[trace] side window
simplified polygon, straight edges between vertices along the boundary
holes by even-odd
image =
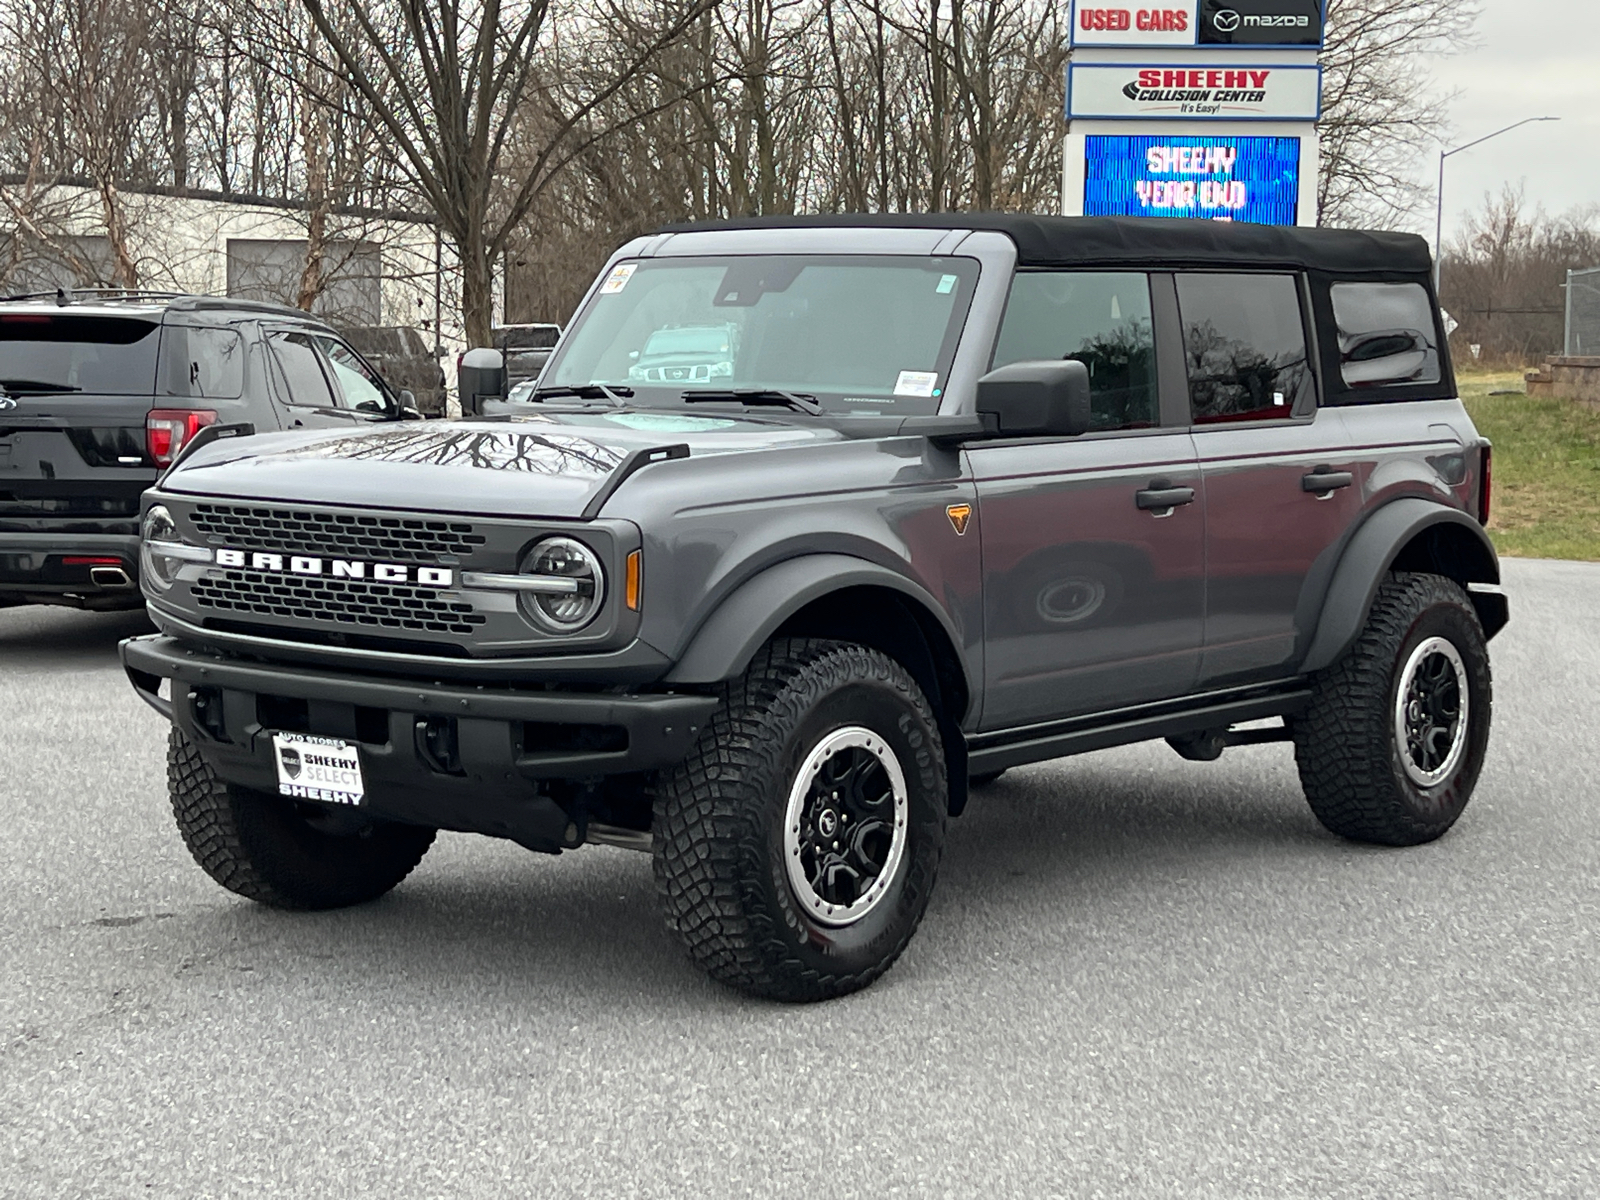
[[[286,388],[288,402],[292,405],[327,408],[336,406],[336,402],[320,363],[318,354],[310,336],[300,332],[276,332],[271,334],[269,340],[275,361],[280,370],[279,380]]]
[[[1440,362],[1433,311],[1425,287],[1416,283],[1349,282],[1332,284],[1331,297],[1337,332],[1342,380],[1350,388],[1440,383]]]
[[[169,326],[162,352],[167,359],[167,394],[197,398],[236,399],[242,395],[244,379],[244,344],[238,332],[230,329]]]
[[[1159,418],[1149,284],[1143,273],[1077,272],[1023,272],[1014,278],[992,365],[996,368],[1013,362],[1070,358],[1086,363],[1091,381],[1091,429],[1100,430],[1144,428],[1158,425]]]
[[[1192,418],[1195,424],[1288,418],[1303,390],[1311,386],[1299,291],[1295,278],[1287,274],[1179,274],[1176,279],[1188,375]]]
[[[331,369],[335,383],[342,394],[345,407],[371,412],[387,411],[388,402],[378,381],[363,361],[341,342],[325,336],[319,336],[314,339],[323,352]]]

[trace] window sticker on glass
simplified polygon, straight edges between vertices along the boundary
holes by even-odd
[[[958,281],[959,276],[952,274],[945,274],[941,276],[935,292],[942,295],[951,293]]]
[[[938,377],[936,372],[914,371],[901,370],[898,375],[894,391],[894,396],[928,398],[933,396]]]
[[[622,292],[630,279],[637,269],[637,263],[623,263],[615,267],[603,283],[600,289],[600,294],[614,294]]]

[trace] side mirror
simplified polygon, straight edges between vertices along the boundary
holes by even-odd
[[[414,410],[417,408],[415,394],[409,389],[401,389],[398,394],[397,398],[402,409]]]
[[[1015,362],[984,375],[977,383],[977,410],[980,415],[994,415],[996,437],[1032,436],[1079,436],[1090,429],[1090,385],[1087,365],[1074,359]]]
[[[506,388],[506,375],[503,354],[498,350],[482,347],[469,350],[463,355],[458,375],[458,391],[463,416],[482,413],[482,404],[485,399],[504,397]]]

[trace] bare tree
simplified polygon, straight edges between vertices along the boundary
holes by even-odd
[[[536,91],[555,96],[555,84],[538,76],[539,52],[550,26],[549,0],[521,0],[508,6],[500,0],[442,0],[432,5],[413,0],[301,0],[348,86],[366,102],[365,115],[397,148],[408,182],[429,205],[456,249],[462,276],[461,304],[469,342],[488,342],[493,308],[493,268],[511,236],[570,150],[568,138],[581,124],[716,0],[698,0],[663,23],[608,85],[570,107],[536,151],[513,159],[507,154],[525,107]],[[572,21],[581,25],[586,18],[574,11]]]
[[[1323,69],[1323,115],[1319,124],[1322,157],[1318,188],[1320,223],[1336,225],[1389,225],[1413,209],[1428,193],[1415,168],[1420,153],[1435,142],[1447,125],[1446,98],[1431,91],[1424,64],[1427,56],[1468,46],[1480,9],[1469,0],[1329,0],[1326,44],[1320,58]]]
[[[1476,344],[1487,359],[1524,365],[1561,350],[1564,308],[1563,286],[1569,269],[1600,265],[1600,210],[1592,206],[1552,217],[1537,206],[1529,210],[1523,188],[1507,185],[1498,196],[1485,195],[1482,208],[1470,217],[1467,226],[1446,248],[1441,267],[1441,303],[1460,323],[1451,341],[1458,347]]]
[[[151,142],[160,136],[153,128],[147,98],[152,90],[152,9],[136,0],[39,0],[10,10],[14,23],[11,33],[21,70],[36,82],[42,110],[30,139],[40,151],[32,159],[43,171],[87,176],[98,198],[113,261],[111,282],[128,288],[138,284],[138,268],[130,248],[130,217],[118,183],[149,176]]]

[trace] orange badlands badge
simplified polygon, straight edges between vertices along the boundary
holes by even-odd
[[[972,510],[971,505],[963,503],[946,506],[947,515],[954,529],[958,536],[964,536],[968,526]]]

